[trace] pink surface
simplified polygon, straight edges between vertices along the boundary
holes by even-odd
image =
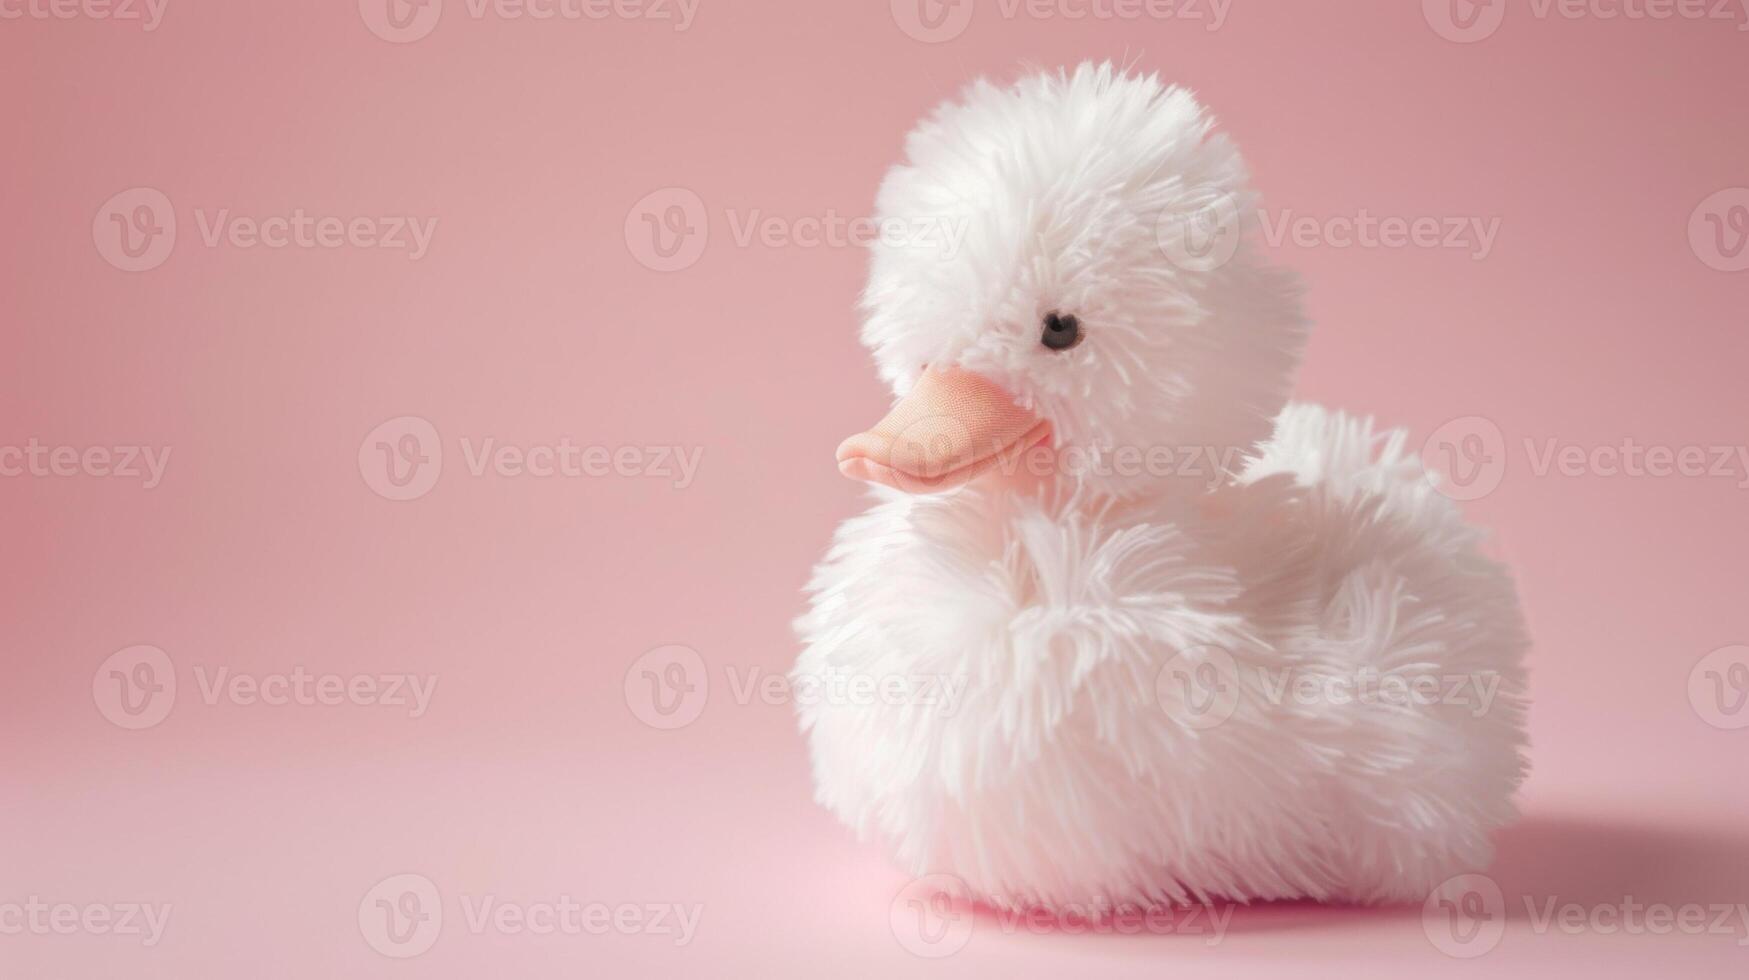
[[[0,747],[0,974],[8,978],[899,974],[1315,976],[1541,974],[1560,964],[1597,976],[1739,976],[1749,956],[1749,922],[1640,935],[1632,909],[1749,902],[1749,659],[1744,560],[1749,266],[1749,37],[1741,10],[1696,20],[1697,7],[1606,5],[1194,3],[1163,19],[1141,4],[696,3],[682,26],[678,0],[538,20],[510,6],[233,2],[156,5],[0,0],[0,116],[10,137],[1,210],[0,448]],[[1218,938],[1204,925],[1127,937],[955,919],[948,957],[914,958],[901,875],[815,807],[786,692],[748,685],[787,669],[803,578],[864,491],[835,472],[832,448],[888,407],[854,330],[869,205],[912,120],[976,73],[1121,57],[1195,87],[1245,148],[1316,322],[1301,395],[1405,425],[1461,468],[1459,489],[1518,573],[1533,632],[1533,773],[1493,870],[1502,909],[1455,958],[1438,913],[1285,906],[1239,910]],[[514,925],[567,895],[606,933],[534,935]],[[170,909],[155,943],[104,924],[130,902]],[[656,705],[643,670],[693,684]],[[1399,248],[1381,244],[1430,216],[1442,231]],[[443,919],[396,926],[375,900]],[[110,673],[177,686],[147,700]],[[683,945],[671,905],[699,915]],[[424,704],[389,675],[432,683]],[[486,895],[512,916],[476,921]]]

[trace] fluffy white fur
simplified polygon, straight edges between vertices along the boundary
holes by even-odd
[[[1304,334],[1293,279],[1264,265],[1248,247],[1215,271],[1185,271],[1169,260],[1155,237],[1160,217],[1199,210],[1225,195],[1252,208],[1240,157],[1187,92],[1104,65],[1030,77],[1007,89],[980,82],[918,126],[878,196],[881,219],[965,222],[965,245],[877,247],[867,294],[864,339],[897,394],[927,365],[953,365],[990,376],[1053,424],[1058,445],[1086,449],[1095,465],[1122,447],[1202,447],[1242,465],[1223,480],[1190,480],[1092,465],[1032,483],[992,472],[952,495],[912,496],[882,489],[872,510],[845,523],[812,581],[796,677],[904,678],[910,692],[961,690],[957,697],[823,697],[801,706],[820,800],[861,835],[886,840],[909,872],[951,872],[998,906],[1105,908],[1214,899],[1420,900],[1447,875],[1484,866],[1523,773],[1523,628],[1510,578],[1477,550],[1478,536],[1422,473],[1401,432],[1285,400]],[[1411,704],[1283,696],[1283,678],[1468,677],[1492,702]],[[1206,662],[1238,691],[1228,719],[1211,726],[1192,713],[1175,671]],[[1067,353],[1040,347],[1039,317],[1053,309],[1079,316],[1087,338]]]

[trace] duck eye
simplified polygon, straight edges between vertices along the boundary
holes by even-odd
[[[1066,350],[1076,345],[1081,340],[1081,332],[1078,320],[1074,315],[1062,315],[1053,311],[1044,317],[1041,342],[1045,347],[1055,351]]]

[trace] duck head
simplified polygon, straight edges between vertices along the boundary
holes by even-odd
[[[862,339],[898,400],[884,420],[841,443],[836,458],[844,475],[915,492],[944,492],[990,474],[1020,470],[1120,497],[1187,480],[1204,489],[1256,448],[1285,402],[1304,336],[1296,281],[1259,260],[1246,239],[1255,209],[1239,153],[1187,91],[1105,65],[1084,64],[1072,72],[1032,75],[1007,88],[980,81],[923,121],[907,138],[904,161],[888,172],[878,193],[871,275],[863,299]]]

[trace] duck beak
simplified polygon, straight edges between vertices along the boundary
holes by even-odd
[[[938,493],[957,488],[993,467],[1015,459],[1050,436],[1050,423],[1019,407],[1005,390],[982,376],[956,368],[925,370],[910,392],[873,428],[843,441],[835,454],[841,474],[913,493]]]

